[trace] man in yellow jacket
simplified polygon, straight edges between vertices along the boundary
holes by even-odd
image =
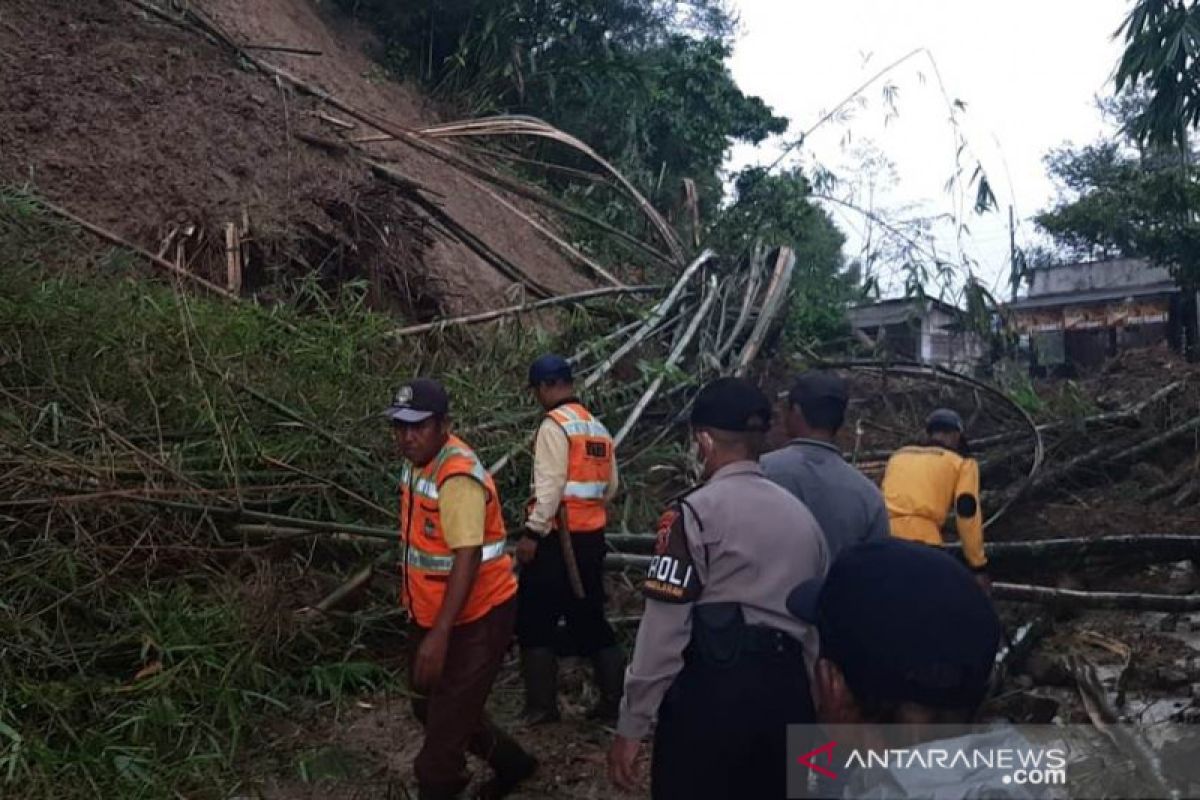
[[[926,420],[927,441],[925,445],[904,447],[893,454],[888,463],[882,485],[882,489],[889,516],[891,532],[894,537],[936,546],[943,545],[942,529],[950,509],[954,510],[958,535],[966,563],[976,574],[977,580],[985,590],[991,586],[985,571],[987,561],[984,553],[978,463],[965,455],[964,425],[960,415],[951,409],[936,409]]]

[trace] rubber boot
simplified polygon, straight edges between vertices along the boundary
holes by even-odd
[[[538,761],[506,733],[492,726],[491,733],[493,741],[490,751],[486,756],[486,760],[495,773],[493,777],[481,786],[477,796],[479,800],[498,800],[508,795],[521,783],[533,775],[538,767]]]
[[[526,648],[521,651],[521,671],[525,689],[525,708],[522,715],[523,720],[528,726],[556,722],[560,719],[557,697],[558,671],[558,660],[552,648]]]
[[[617,720],[623,689],[625,673],[625,657],[621,648],[615,644],[596,652],[592,657],[595,681],[600,697],[599,701],[587,714],[588,719],[600,722],[613,723]]]

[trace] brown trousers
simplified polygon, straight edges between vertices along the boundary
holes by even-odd
[[[494,608],[480,619],[454,627],[450,635],[445,665],[441,680],[427,695],[413,697],[413,712],[425,728],[425,741],[414,762],[415,777],[421,786],[455,791],[465,787],[469,780],[466,770],[466,751],[491,763],[499,744],[509,738],[491,722],[485,713],[485,704],[512,638],[516,614],[516,598]],[[416,626],[410,639],[409,663],[410,671],[418,648],[427,631]]]

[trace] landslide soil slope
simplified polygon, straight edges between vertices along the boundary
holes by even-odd
[[[24,185],[96,223],[156,252],[170,229],[194,225],[196,258],[190,268],[218,277],[223,263],[223,226],[248,212],[258,263],[250,288],[270,283],[280,271],[309,265],[330,279],[378,278],[360,262],[378,261],[371,269],[400,266],[410,280],[426,286],[433,299],[425,311],[493,307],[512,282],[456,240],[440,232],[391,188],[381,187],[358,160],[307,145],[294,135],[302,132],[328,139],[375,133],[360,126],[346,131],[319,117],[323,104],[242,65],[234,54],[189,29],[176,28],[122,0],[7,0],[0,9],[0,159],[0,183]],[[325,19],[310,0],[211,0],[195,5],[244,43],[283,44],[322,51],[317,57],[266,52],[264,59],[403,128],[418,128],[439,122],[414,89],[385,77],[362,50],[363,35],[349,25]],[[390,143],[370,151],[394,162],[396,170],[437,191],[439,204],[456,221],[534,279],[558,292],[589,287],[590,281],[567,264],[548,242],[493,200],[481,195],[458,171],[404,145]],[[405,292],[404,281],[393,281],[395,292]]]

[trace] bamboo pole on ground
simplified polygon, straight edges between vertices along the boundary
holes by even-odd
[[[241,302],[240,298],[231,292],[152,253],[110,231],[95,224],[51,202],[38,198],[31,198],[34,202],[48,211],[73,223],[102,239],[136,254],[155,266],[191,282],[212,293],[234,302]]]
[[[582,303],[590,300],[619,295],[648,294],[662,290],[662,286],[624,286],[604,287],[498,309],[410,326],[391,331],[383,335],[394,338],[399,338],[462,325],[471,325],[487,322],[507,316],[522,314],[551,307]]]

